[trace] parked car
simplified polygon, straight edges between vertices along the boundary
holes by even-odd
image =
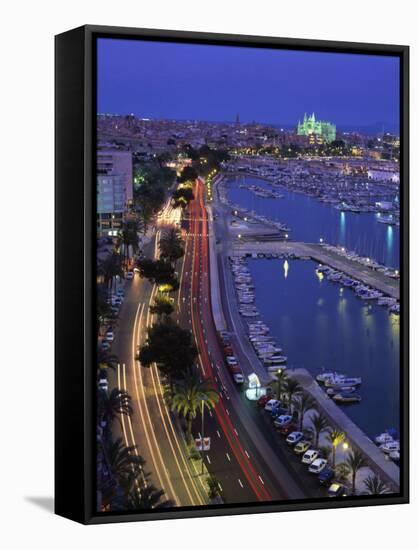
[[[293,431],[287,436],[286,440],[287,444],[291,445],[295,445],[297,443],[302,439],[304,434],[301,432],[297,431]]]
[[[102,341],[100,345],[100,349],[103,351],[106,351],[110,349],[111,345],[108,341],[104,340],[105,341]]]
[[[288,413],[288,409],[281,406],[277,406],[272,409],[271,414],[272,418],[274,419],[279,416],[282,415],[284,415]]]
[[[305,452],[302,458],[302,463],[306,464],[310,464],[315,460],[317,459],[319,455],[319,451],[315,449],[309,449],[309,450]]]
[[[123,288],[121,287],[119,288],[118,288],[116,292],[117,296],[123,297],[125,296],[125,292]]]
[[[100,379],[98,382],[98,389],[107,392],[108,390],[108,381],[105,379]]]
[[[279,433],[283,436],[287,436],[294,431],[297,431],[298,427],[293,421],[283,426],[278,428]]]
[[[134,278],[134,273],[133,271],[129,271],[125,273],[125,278],[128,280],[130,280]]]
[[[310,448],[311,442],[307,440],[300,440],[294,447],[294,449],[293,449],[296,454],[302,454],[304,453]]]
[[[269,395],[264,395],[260,397],[257,402],[258,406],[263,407],[264,407],[271,398],[271,396]]]
[[[231,366],[236,365],[237,365],[237,359],[233,356],[227,356],[226,359],[227,364]]]
[[[334,497],[345,496],[345,488],[342,484],[334,482],[329,486],[328,491],[328,496],[330,497]]]
[[[319,474],[318,478],[321,485],[326,485],[328,484],[334,479],[335,473],[333,469],[329,467],[325,467]]]
[[[233,379],[236,384],[243,384],[244,382],[244,375],[241,373],[237,373],[233,374]]]
[[[280,402],[278,400],[274,399],[270,399],[266,402],[265,406],[265,410],[269,412],[271,412],[276,406],[280,405]]]
[[[109,328],[106,330],[105,337],[108,342],[112,342],[114,340],[114,336],[113,329]]]
[[[279,415],[274,421],[274,425],[278,427],[284,427],[292,422],[292,416],[290,415],[285,415]]]
[[[310,473],[317,474],[318,474],[323,470],[324,470],[327,465],[327,460],[322,458],[317,458],[310,464],[308,469]]]

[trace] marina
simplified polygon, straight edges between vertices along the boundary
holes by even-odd
[[[390,212],[367,212],[359,213],[339,208],[334,204],[319,200],[312,196],[298,192],[287,187],[277,188],[284,197],[278,201],[256,196],[245,187],[255,186],[270,189],[270,185],[259,177],[242,175],[224,179],[225,195],[228,202],[233,207],[248,213],[244,216],[262,220],[274,227],[285,230],[294,241],[313,243],[325,242],[354,251],[359,255],[398,270],[400,263],[400,230],[396,224],[380,223],[389,219]],[[382,209],[387,206],[387,202],[381,201]],[[392,213],[392,219],[396,220],[396,215]],[[300,222],[304,219],[305,223]]]

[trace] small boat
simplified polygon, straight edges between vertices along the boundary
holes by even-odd
[[[397,303],[397,302],[396,298],[388,297],[384,297],[386,296],[378,298],[378,305],[389,306],[391,306]]]
[[[395,435],[392,430],[388,430],[378,435],[374,438],[375,443],[378,445],[386,444],[394,441],[394,435]]]
[[[389,455],[388,455],[390,459],[397,463],[399,463],[400,459],[400,451],[394,451],[390,452]]]
[[[346,376],[338,373],[334,371],[327,371],[319,374],[316,377],[317,382],[322,383],[326,383],[326,381],[331,380],[337,378],[335,377],[343,378]]]
[[[389,311],[394,314],[399,315],[400,313],[400,304],[396,303],[398,304],[395,304],[389,308]]]
[[[392,442],[385,443],[381,445],[379,447],[384,453],[389,454],[393,452],[399,452],[400,450],[400,442],[398,441],[390,441]]]
[[[332,396],[337,395],[335,394],[343,392],[346,393],[351,393],[355,392],[356,388],[353,386],[343,386],[338,389],[330,388],[327,389],[326,392],[327,395]]]
[[[342,378],[331,379],[326,381],[325,383],[326,387],[335,388],[339,389],[346,386],[358,386],[362,384],[362,380],[361,377],[340,377]]]
[[[270,364],[282,364],[288,361],[286,356],[276,355],[275,357],[275,355],[268,358],[263,359],[264,363],[269,365]]]
[[[338,403],[348,404],[353,403],[358,403],[361,401],[361,397],[359,394],[351,393],[342,393],[344,392],[336,394],[331,398]]]

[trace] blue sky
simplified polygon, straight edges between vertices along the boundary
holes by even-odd
[[[347,127],[360,128],[377,125],[393,131],[399,127],[399,61],[397,57],[265,49],[124,40],[107,38],[98,40],[98,112],[125,114],[133,113],[139,117],[233,121],[239,112],[242,122],[256,121],[293,126],[304,113],[314,111],[319,119],[334,121],[341,129]]]

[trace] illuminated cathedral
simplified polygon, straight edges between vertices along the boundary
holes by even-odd
[[[321,121],[316,121],[314,112],[312,115],[307,117],[306,113],[304,116],[303,122],[298,121],[297,130],[297,135],[308,136],[316,136],[318,142],[325,141],[323,142],[329,143],[336,140],[336,125],[329,122]]]

